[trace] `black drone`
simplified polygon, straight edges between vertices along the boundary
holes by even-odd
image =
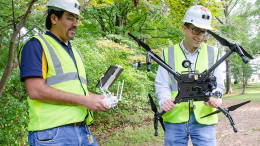
[[[178,84],[178,94],[175,98],[174,104],[182,102],[188,102],[189,100],[198,101],[208,101],[212,95],[219,96],[221,95],[218,91],[214,93],[212,91],[216,88],[217,84],[216,81],[216,77],[212,75],[212,71],[234,52],[236,52],[242,59],[243,63],[249,63],[245,56],[253,60],[253,57],[246,52],[242,47],[237,45],[238,44],[230,43],[227,40],[208,30],[206,31],[221,43],[220,44],[224,46],[227,46],[231,49],[221,58],[209,69],[204,71],[202,74],[197,71],[192,71],[181,73],[176,72],[151,50],[149,46],[140,40],[129,33],[127,34],[130,36],[142,47],[148,51],[146,57],[147,71],[151,71],[151,59],[152,59],[173,75],[176,80]],[[243,103],[232,106],[228,108],[224,108],[218,107],[218,110],[201,118],[204,118],[211,115],[221,112],[228,118],[235,133],[238,130],[234,126],[235,124],[229,112],[234,110],[241,106],[250,102],[248,101]],[[157,129],[159,120],[165,132],[165,127],[164,127],[162,115],[165,114],[165,110],[160,113],[158,112],[156,107],[150,94],[148,94],[151,104],[152,111],[155,113],[154,118],[154,122],[155,136],[159,136],[158,135]],[[190,66],[190,62],[188,60],[184,60],[182,64],[186,69]]]

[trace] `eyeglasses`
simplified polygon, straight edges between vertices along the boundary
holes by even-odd
[[[78,18],[67,16],[64,17],[68,18],[69,21],[73,23],[77,22],[75,23],[79,24],[79,18]]]
[[[202,31],[198,28],[192,28],[188,26],[185,26],[188,28],[192,30],[192,34],[195,35],[200,35],[201,32],[203,36],[206,36],[207,32],[208,31]]]

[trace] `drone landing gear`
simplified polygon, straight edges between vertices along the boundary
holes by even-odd
[[[233,131],[236,133],[238,131],[235,127],[234,125],[235,125],[234,121],[233,121],[232,117],[229,112],[229,111],[233,111],[242,106],[252,101],[247,101],[236,105],[230,106],[232,107],[224,108],[224,109],[220,107],[217,108],[218,110],[214,112],[209,114],[202,117],[200,118],[204,118],[218,113],[221,112],[229,119],[230,123],[233,128]]]

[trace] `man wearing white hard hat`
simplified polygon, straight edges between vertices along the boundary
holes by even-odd
[[[46,19],[46,28],[49,30],[43,35],[32,37],[24,46],[20,51],[20,71],[21,81],[25,82],[26,87],[29,97],[27,98],[30,108],[29,112],[28,137],[28,141],[30,145],[89,145],[93,146],[98,145],[88,126],[93,120],[93,115],[92,111],[103,111],[107,110],[106,105],[103,100],[104,95],[99,95],[89,92],[87,88],[87,78],[84,66],[84,61],[80,53],[76,48],[72,47],[70,41],[73,40],[78,26],[78,19],[80,6],[77,0],[51,0],[47,3],[48,9],[48,15]]]
[[[211,97],[208,102],[200,101],[196,101],[182,102],[176,105],[173,103],[178,92],[178,86],[174,76],[164,69],[163,67],[159,66],[155,81],[156,93],[161,109],[166,112],[163,116],[164,124],[166,130],[164,134],[166,146],[177,145],[175,146],[184,145],[188,145],[189,136],[194,146],[212,146],[216,145],[215,128],[214,126],[218,121],[217,115],[209,116],[205,118],[200,118],[214,111],[222,102],[221,97],[217,98]],[[193,71],[198,70],[201,74],[205,69],[209,69],[218,59],[219,54],[218,49],[215,48],[203,43],[207,29],[212,29],[211,24],[212,16],[210,10],[202,6],[197,5],[189,8],[186,12],[183,21],[184,21],[183,30],[185,37],[181,42],[164,50],[162,55],[162,59],[177,72],[188,71],[187,68],[182,67],[182,62],[188,59],[191,63],[191,70]],[[212,92],[218,91],[222,94],[224,90],[224,78],[222,75],[222,71],[218,66],[215,70],[213,75],[217,78],[217,89]]]

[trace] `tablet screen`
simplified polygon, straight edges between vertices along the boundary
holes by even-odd
[[[107,88],[111,87],[116,80],[123,71],[124,70],[121,66],[115,65],[111,65],[105,73],[103,77],[101,79],[96,86],[97,87],[107,87]]]

